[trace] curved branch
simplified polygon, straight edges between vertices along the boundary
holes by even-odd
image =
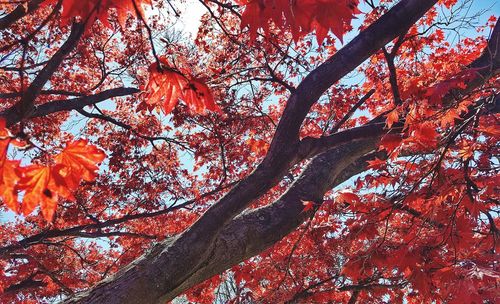
[[[370,139],[344,145],[320,155],[312,160],[298,179],[284,195],[273,204],[250,211],[244,212],[225,227],[218,237],[211,255],[212,258],[187,280],[166,295],[166,300],[170,300],[187,289],[261,252],[274,244],[302,224],[304,220],[308,219],[313,211],[303,212],[303,200],[322,201],[324,194],[333,187],[340,184],[353,175],[342,173],[348,168],[359,158],[376,147],[378,142],[376,139]],[[352,174],[357,172],[350,169]]]
[[[57,70],[64,59],[76,46],[80,38],[84,34],[85,23],[76,22],[72,24],[71,32],[68,38],[47,63],[43,69],[38,74],[30,85],[23,94],[18,104],[16,105],[18,113],[21,119],[31,116],[34,110],[34,104],[35,100],[42,90],[44,85],[48,82],[52,75]]]
[[[46,0],[32,0],[26,5],[28,6],[23,5],[19,5],[11,12],[4,17],[0,19],[0,30],[4,30],[14,23],[19,20],[23,17],[33,12],[38,9],[40,4]]]
[[[29,116],[24,118],[41,117],[54,113],[64,111],[76,110],[84,108],[86,106],[93,105],[111,98],[125,96],[140,92],[137,88],[131,88],[121,87],[107,90],[98,93],[94,95],[85,96],[76,98],[61,100],[57,100],[46,103],[36,107]],[[6,121],[8,126],[15,124],[21,121],[23,118],[17,110],[15,105],[0,114]]]

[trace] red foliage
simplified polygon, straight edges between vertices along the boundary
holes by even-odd
[[[179,100],[183,100],[194,113],[204,114],[206,110],[215,111],[220,111],[215,102],[212,93],[202,79],[189,75],[187,71],[181,72],[170,67],[166,59],[162,59],[162,67],[160,68],[157,63],[152,64],[149,69],[149,79],[145,89],[145,100],[144,104],[140,106],[140,109],[144,107],[150,110],[156,107],[160,107],[166,115],[174,109]]]
[[[62,0],[62,4],[63,10],[61,16],[61,21],[65,24],[70,24],[75,17],[80,17],[81,19],[89,24],[93,24],[96,19],[102,22],[105,26],[110,27],[111,25],[108,20],[108,14],[111,9],[115,9],[116,11],[119,23],[124,26],[129,14],[137,14],[139,18],[145,18],[143,7],[143,5],[152,5],[151,0],[87,0],[83,1],[75,0]],[[57,0],[52,0],[44,2],[47,4],[54,4]]]
[[[291,2],[287,0],[252,0],[248,1],[240,1],[240,4],[245,5],[245,9],[242,15],[241,27],[249,26],[250,38],[255,39],[259,28],[263,29],[265,34],[269,34],[269,21],[272,21],[276,27],[285,31],[289,29],[296,41],[303,36],[314,30],[319,45],[326,37],[330,30],[342,41],[343,34],[349,27],[354,15],[359,13],[357,8],[359,0],[300,0]]]
[[[0,140],[0,184],[2,188],[0,196],[8,207],[15,212],[21,212],[25,215],[29,215],[39,204],[45,220],[51,221],[55,213],[59,196],[69,199],[74,200],[72,192],[76,190],[82,179],[86,181],[92,181],[96,176],[95,172],[98,168],[97,164],[104,160],[105,154],[94,146],[88,145],[87,141],[80,140],[69,143],[62,152],[54,157],[54,164],[45,166],[35,164],[24,167],[20,165],[20,160],[7,160],[7,153],[11,139],[10,132],[6,129],[4,120],[0,120],[0,133],[4,136]],[[18,203],[18,192],[23,192],[22,205]]]
[[[206,11],[194,42],[179,33],[174,23],[185,4],[159,0],[47,0],[35,8],[29,3],[0,3],[0,268],[0,303],[45,303],[87,288],[125,267],[148,250],[191,227],[211,206],[217,206],[234,185],[256,184],[265,194],[237,193],[236,198],[251,197],[244,212],[233,219],[217,218],[210,223],[238,223],[238,234],[217,234],[216,250],[208,252],[194,271],[196,278],[213,265],[212,254],[237,252],[238,257],[216,256],[216,266],[233,267],[185,291],[183,297],[194,303],[388,303],[499,303],[499,156],[498,98],[499,74],[496,66],[483,64],[495,54],[488,53],[488,41],[497,18],[493,16],[478,27],[472,13],[457,0],[441,0],[406,32],[385,45],[385,51],[375,52],[350,75],[333,85],[309,108],[303,107],[325,82],[312,73],[334,61],[338,45],[334,40],[364,30],[395,5],[396,1],[318,0],[265,0],[203,1]],[[274,141],[280,120],[285,126],[302,123],[299,134],[288,134],[292,128],[281,130],[291,141]],[[85,34],[70,42],[71,22],[86,20]],[[251,180],[246,179],[263,162],[264,173]],[[295,95],[303,79],[315,84]],[[241,216],[258,215],[253,227]],[[285,108],[301,113],[282,119]],[[349,51],[343,53],[341,63],[350,61]],[[144,5],[154,6],[146,19]],[[268,248],[254,256],[254,248]],[[360,28],[350,25],[357,16]]]

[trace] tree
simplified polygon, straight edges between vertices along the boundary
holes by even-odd
[[[173,26],[180,15],[183,2],[130,0],[33,0],[0,3],[0,195],[3,218],[0,227],[0,301],[8,303],[31,303],[61,301],[68,303],[161,303],[181,296],[179,301],[248,303],[267,302],[347,303],[366,302],[427,303],[495,303],[499,300],[498,229],[498,131],[500,52],[500,28],[494,16],[479,24],[479,15],[469,13],[476,2],[469,0],[364,0],[299,0],[199,1],[205,9],[196,39],[189,40]]]

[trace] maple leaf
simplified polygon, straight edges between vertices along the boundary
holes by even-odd
[[[476,128],[477,130],[490,136],[492,136],[496,137],[500,136],[500,128],[499,130],[498,126],[492,125],[490,126],[480,127]]]
[[[302,211],[302,212],[306,212],[310,210],[314,209],[315,203],[311,201],[306,201],[302,200],[302,203],[304,207]]]
[[[23,169],[23,176],[18,187],[24,190],[25,192],[22,203],[22,211],[24,215],[28,215],[34,210],[37,205],[40,205],[41,210],[44,217],[47,221],[51,221],[56,209],[58,198],[58,193],[57,189],[60,187],[56,183],[51,177],[52,173],[51,167],[35,165],[31,165]]]
[[[107,18],[110,9],[116,9],[118,20],[121,26],[125,26],[125,22],[129,13],[136,13],[139,17],[144,19],[144,12],[142,6],[145,4],[152,5],[151,0],[63,0],[62,4],[63,10],[61,17],[62,24],[67,24],[71,23],[74,17],[80,17],[84,20],[88,20],[88,24],[92,24],[95,20],[99,20],[107,27],[111,27]],[[46,2],[49,3],[54,3],[56,0]]]
[[[103,161],[106,155],[103,151],[92,145],[89,145],[86,140],[81,139],[70,143],[69,143],[61,153],[55,157],[56,163],[62,165],[59,168],[59,173],[65,180],[70,189],[75,189],[82,179],[86,181],[92,181],[96,176],[96,172],[98,168],[97,164]]]
[[[162,62],[166,67],[159,69],[157,63],[152,64],[149,69],[150,74],[148,82],[145,88],[145,108],[151,110],[156,106],[160,106],[164,113],[167,114],[171,112],[177,104],[179,100],[183,100],[193,112],[200,114],[204,114],[206,110],[217,112],[221,110],[215,103],[212,93],[206,84],[199,78],[193,77],[186,73],[182,73],[169,67],[167,61],[163,59]]]
[[[352,204],[358,204],[361,202],[359,196],[351,192],[345,191],[340,191],[342,192],[338,192],[336,196],[336,201],[338,202]]]
[[[103,161],[105,154],[95,146],[89,145],[86,140],[78,140],[68,144],[62,152],[55,157],[56,164],[51,166],[31,165],[22,169],[22,176],[16,186],[17,181],[11,177],[12,180],[10,186],[18,191],[24,191],[21,210],[24,215],[29,215],[39,204],[43,216],[47,221],[51,221],[54,215],[59,197],[74,200],[72,192],[76,189],[82,180],[91,181],[95,178],[95,172],[98,168],[97,164]],[[17,197],[12,197],[10,203],[14,211],[19,212],[17,205],[13,203],[17,201]]]
[[[8,130],[6,126],[6,123],[5,119],[1,118],[0,119],[0,139],[3,140],[8,138],[11,137],[10,131]]]
[[[387,114],[387,116],[386,123],[388,128],[391,128],[394,123],[399,121],[399,115],[397,109],[395,109],[393,110]]]
[[[439,135],[435,127],[430,122],[426,122],[419,125],[417,125],[411,134],[411,136],[408,140],[412,142],[418,143],[426,148],[433,148],[437,146],[438,140]]]
[[[380,142],[380,150],[385,150],[390,153],[391,153],[398,148],[402,141],[402,137],[396,134],[388,134],[383,137]]]
[[[440,120],[440,124],[442,128],[446,128],[445,127],[454,125],[455,121],[459,119],[460,119],[460,115],[458,111],[452,109],[444,113]]]
[[[17,193],[15,189],[16,184],[20,181],[21,175],[19,169],[19,161],[13,161],[4,159],[0,161],[0,197],[6,205],[10,209],[17,213],[19,210],[18,198]]]
[[[4,119],[0,119],[0,196],[7,207],[16,212],[17,212],[19,207],[17,201],[17,193],[14,189],[15,186],[20,179],[20,173],[18,169],[19,165],[19,161],[12,161],[7,159],[7,153],[9,145],[11,142],[11,135],[9,131],[6,127],[6,123]]]
[[[460,72],[455,75],[449,79],[445,80],[430,88],[426,90],[425,96],[428,97],[430,104],[439,104],[442,98],[449,92],[454,89],[465,88],[467,83],[474,79],[477,75],[478,68],[474,69],[468,69]]]
[[[194,46],[188,40],[168,37],[166,52],[176,65],[161,62],[149,69],[148,90],[139,96],[141,108],[171,113],[178,106],[199,114],[216,107],[209,83],[192,67],[200,57],[217,88],[217,99],[223,100],[228,116],[210,117],[177,115],[166,120],[160,115],[133,115],[130,108],[135,102],[134,96],[114,94],[127,91],[115,86],[138,84],[143,81],[144,61],[152,52],[147,38],[160,36],[175,18],[155,18],[148,28],[125,21],[142,15],[133,4],[150,3],[142,0],[39,0],[30,1],[4,1],[4,12],[24,10],[11,25],[2,23],[7,33],[1,56],[8,58],[0,70],[2,112],[11,120],[14,136],[0,123],[0,213],[9,208],[19,213],[38,212],[37,217],[6,219],[0,226],[2,238],[0,265],[0,303],[36,303],[96,284],[104,270],[111,275],[142,254],[152,238],[160,239],[189,230],[214,239],[242,231],[239,239],[223,239],[208,262],[227,257],[229,262],[241,259],[241,246],[259,255],[234,265],[230,270],[241,293],[224,297],[227,303],[248,302],[278,303],[295,300],[312,303],[347,303],[353,294],[349,286],[374,286],[354,296],[358,303],[392,302],[397,303],[481,303],[496,300],[495,228],[500,222],[494,213],[499,181],[496,158],[498,129],[494,111],[466,112],[479,108],[497,79],[486,77],[469,82],[454,72],[465,66],[488,66],[498,52],[485,36],[498,37],[484,25],[475,37],[449,41],[448,29],[436,29],[431,26],[441,19],[441,9],[434,6],[422,17],[431,0],[380,1],[374,9],[367,7],[357,30],[365,32],[351,44],[363,54],[350,54],[351,45],[339,54],[331,37],[345,35],[356,12],[346,0],[245,0],[242,20],[229,2],[206,1],[216,14],[204,14]],[[402,133],[388,132],[380,144],[385,159],[362,162],[377,149],[378,135],[366,134],[367,140],[350,142],[324,152],[327,157],[302,156],[293,139],[320,136],[331,119],[350,116],[349,105],[360,92],[373,87],[376,93],[344,127],[348,129],[365,124],[391,100],[385,59],[369,47],[373,44],[385,44],[387,40],[404,42],[398,50],[398,82],[405,103],[387,112],[386,125],[389,129],[405,121]],[[76,193],[83,179],[93,180],[104,154],[84,142],[70,142],[53,154],[49,149],[75,132],[94,137],[114,156],[109,165],[111,173]],[[217,275],[190,290],[178,288],[171,295],[183,292],[191,302],[218,302],[217,291],[232,277],[220,272],[235,263],[222,263]],[[101,120],[96,112],[82,125],[68,109],[80,100],[96,101],[103,97],[105,113],[117,121]],[[363,81],[327,86],[331,79],[344,74],[341,68],[324,75],[321,68],[346,63],[346,69],[368,55],[371,62],[359,65]],[[64,47],[69,28],[57,28],[74,20],[87,20],[86,37],[71,48]],[[299,106],[309,104],[287,120],[295,96],[277,82],[267,81],[273,72],[265,69],[272,66],[280,79],[298,88]],[[202,223],[211,223],[211,205],[230,212],[215,220],[227,221],[218,236],[210,235]],[[297,214],[286,208],[286,193],[334,198],[324,202],[298,201]],[[184,248],[190,256],[174,255],[173,267],[191,269],[190,261],[200,258],[187,237]],[[26,92],[34,97],[34,115],[15,115]],[[250,48],[250,38],[225,34],[246,23],[244,35],[265,34]],[[55,3],[62,5],[63,17],[49,7],[34,9],[32,3]],[[135,288],[147,303],[155,284],[145,284],[147,289]],[[457,123],[474,122],[468,127],[442,139]],[[20,138],[33,143],[32,149],[23,152],[15,146]],[[186,199],[197,202],[192,209],[167,203]],[[109,246],[95,246],[95,242],[81,240],[95,237],[109,240]],[[321,207],[309,225],[301,225],[304,216]],[[317,84],[329,92],[327,98],[317,98]],[[291,182],[280,174],[286,171],[297,177]],[[438,1],[449,9],[457,0]],[[407,35],[397,38],[400,29],[410,26]],[[273,139],[276,145],[260,166]],[[306,77],[314,93],[300,84]],[[127,295],[111,293],[110,298],[124,299]],[[160,1],[157,7],[171,10],[175,9]],[[329,42],[319,48],[311,39]],[[278,225],[293,233],[276,233]],[[159,253],[179,248],[160,246]],[[468,94],[460,94],[465,85],[472,87]],[[309,73],[321,65],[319,77]],[[78,195],[79,201],[59,203]],[[248,79],[258,79],[259,85],[247,84]],[[264,219],[256,229],[252,219]],[[87,293],[103,296],[98,288]],[[347,192],[334,191],[347,184]],[[117,18],[122,27],[109,24]],[[149,269],[159,259],[149,259]],[[284,132],[275,132],[277,121]],[[443,155],[442,162],[434,164],[438,155]],[[185,163],[193,155],[196,164]],[[121,283],[110,279],[111,288]],[[293,141],[279,139],[282,133]],[[99,78],[104,67],[109,73]],[[135,275],[134,267],[124,269]],[[22,168],[32,158],[33,165]],[[9,157],[18,155],[22,162]]]
[[[368,167],[372,169],[380,169],[386,166],[387,162],[384,160],[378,159],[380,158],[375,158],[375,159],[367,161],[368,163]]]
[[[410,280],[416,289],[418,290],[422,297],[426,298],[430,295],[432,284],[430,277],[424,270],[420,269],[414,269],[410,278]]]
[[[359,1],[351,0],[323,0],[321,1],[316,1],[313,12],[315,18],[311,24],[311,28],[316,30],[318,44],[322,42],[326,37],[329,30],[342,42],[343,42],[343,37],[346,27],[350,26],[351,21],[354,17],[354,15],[360,13],[357,8]]]
[[[299,0],[295,1],[281,0],[255,0],[245,1],[239,0],[238,3],[245,6],[241,21],[241,27],[249,27],[250,35],[250,39],[255,39],[259,28],[263,29],[264,33],[269,33],[269,21],[273,21],[274,25],[282,30],[290,30],[295,41],[314,30],[316,31],[316,37],[319,44],[321,43],[330,31],[342,41],[343,35],[347,26],[349,26],[355,14],[359,13],[357,7],[359,0]]]
[[[215,103],[213,96],[207,85],[203,81],[202,79],[195,78],[191,78],[187,84],[185,88],[181,97],[196,113],[203,113],[207,110],[212,111],[219,111],[219,109]]]

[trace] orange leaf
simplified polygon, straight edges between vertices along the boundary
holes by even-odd
[[[391,128],[394,123],[399,121],[399,115],[397,109],[395,109],[393,110],[387,114],[387,118],[386,123],[388,128]]]
[[[19,206],[17,200],[17,193],[15,190],[15,186],[20,178],[20,173],[18,169],[19,165],[19,161],[11,161],[7,159],[7,153],[10,142],[11,142],[10,133],[6,126],[5,120],[0,119],[0,197],[9,209],[18,212]]]
[[[150,76],[145,89],[145,99],[146,107],[150,110],[156,106],[160,106],[164,113],[167,114],[171,112],[177,104],[179,100],[183,100],[194,113],[203,114],[206,110],[215,111],[220,111],[215,102],[213,96],[207,85],[200,79],[191,76],[168,67],[168,62],[163,58],[162,63],[166,66],[160,71],[156,63],[149,68]]]
[[[255,39],[259,28],[263,29],[264,33],[269,33],[269,22],[272,21],[274,25],[282,30],[290,30],[295,41],[314,30],[319,44],[323,41],[329,31],[332,31],[342,42],[342,37],[346,29],[350,24],[355,14],[359,13],[358,7],[359,0],[299,0],[295,1],[283,0],[238,0],[239,4],[245,5],[245,9],[242,15],[241,27],[249,26],[250,39]]]
[[[35,165],[31,165],[23,169],[24,175],[20,183],[19,188],[26,191],[23,198],[22,207],[22,211],[24,215],[28,215],[34,210],[37,205],[40,205],[43,216],[47,221],[51,221],[55,212],[58,198],[57,187],[55,183],[51,178],[51,169],[50,167]]]
[[[110,27],[108,16],[110,9],[116,9],[118,20],[121,26],[125,26],[125,22],[129,13],[134,14],[138,13],[140,18],[144,18],[144,12],[141,5],[147,4],[151,5],[152,4],[151,0],[83,0],[85,1],[77,0],[63,0],[62,6],[63,10],[61,17],[63,24],[69,24],[74,17],[80,17],[84,20],[88,20],[88,24],[91,25],[97,19],[101,21],[105,26]],[[55,0],[46,2],[47,3],[52,3],[56,2]]]
[[[64,150],[55,158],[56,163],[61,165],[64,167],[59,167],[59,174],[64,178],[69,189],[74,190],[79,184],[82,179],[86,181],[92,181],[96,176],[95,172],[98,168],[97,164],[103,161],[105,157],[105,153],[96,147],[88,144],[87,140],[78,140],[68,144]]]
[[[7,207],[17,213],[19,211],[19,207],[17,193],[15,189],[16,184],[19,182],[21,175],[19,171],[19,161],[12,161],[3,159],[5,160],[0,160],[0,196]]]
[[[498,127],[494,125],[490,125],[492,126],[478,127],[477,130],[491,136],[500,136],[500,131]]]
[[[31,165],[22,169],[23,175],[17,185],[10,185],[17,191],[25,191],[23,198],[21,210],[24,215],[29,215],[39,204],[44,217],[47,221],[51,221],[54,215],[59,197],[63,197],[67,199],[73,199],[72,191],[76,189],[82,179],[88,181],[95,179],[95,172],[98,168],[97,163],[101,162],[105,157],[105,153],[94,146],[88,144],[86,140],[78,140],[67,144],[66,148],[55,158],[56,165],[50,166]],[[10,201],[11,206],[8,206],[17,212],[17,197],[13,196]],[[19,179],[10,170],[11,184],[16,184]]]
[[[1,118],[0,119],[0,139],[7,139],[11,135],[9,131],[6,127],[6,123],[5,119]]]

